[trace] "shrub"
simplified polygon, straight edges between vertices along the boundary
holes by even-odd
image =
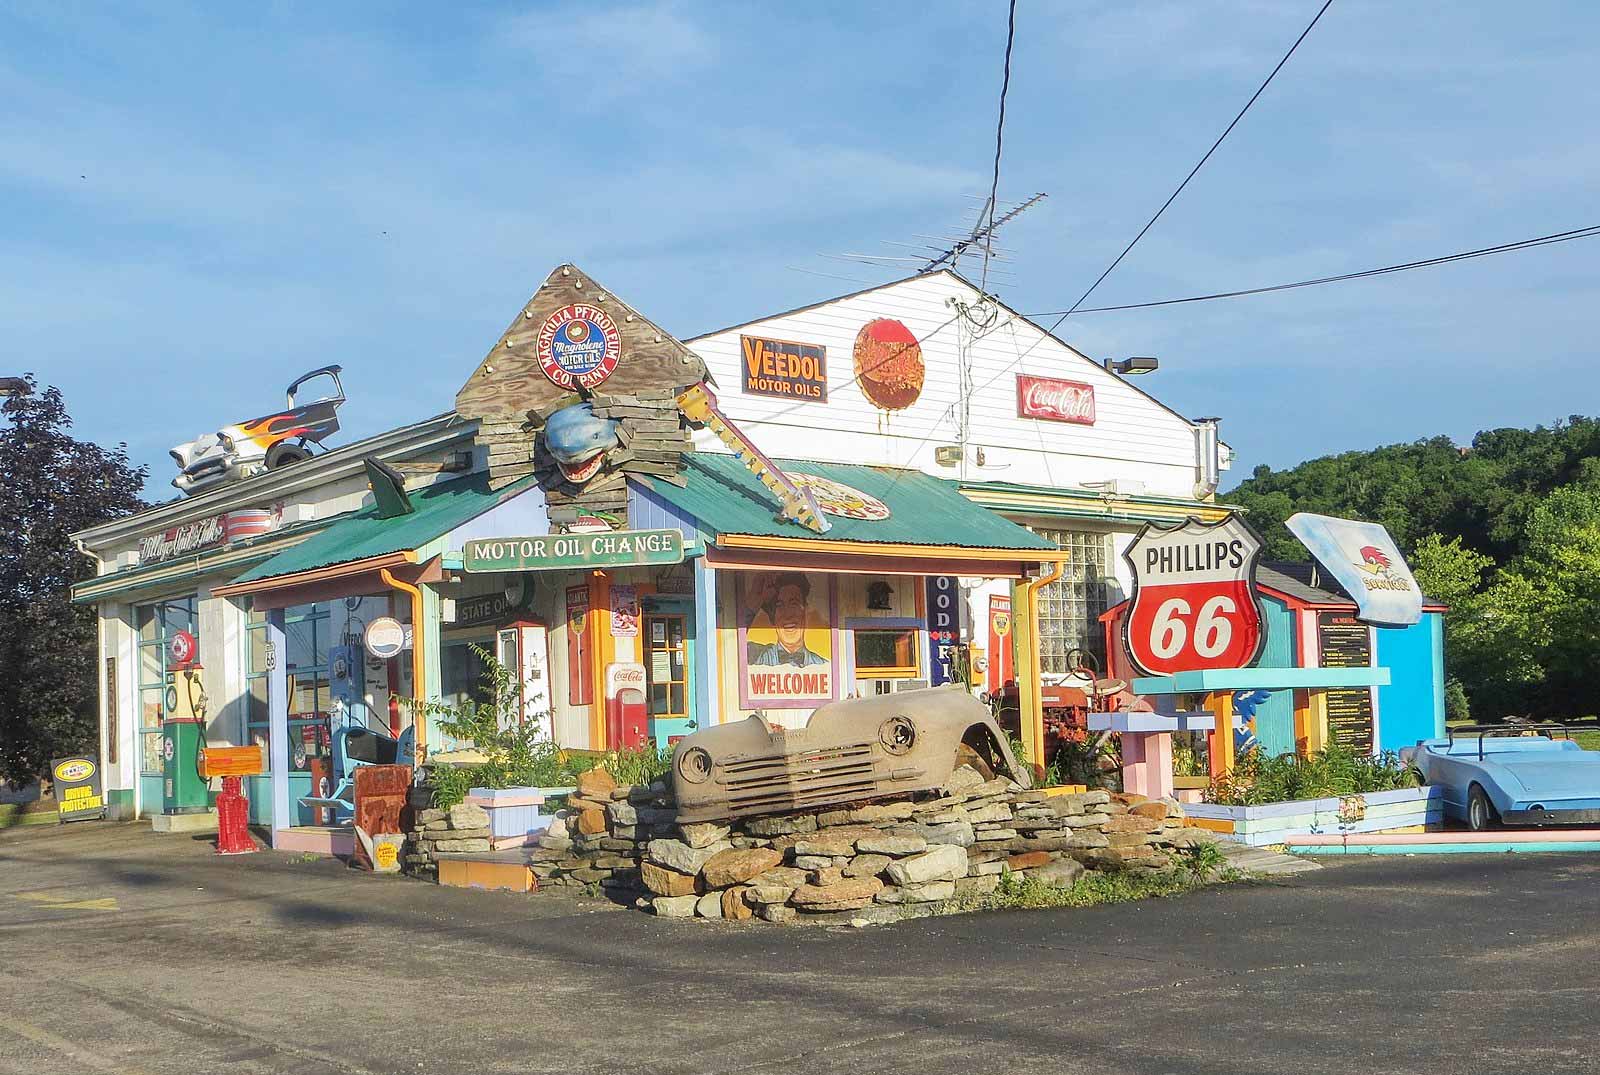
[[[1210,803],[1239,806],[1312,799],[1416,787],[1420,782],[1415,770],[1400,763],[1393,751],[1370,756],[1336,744],[1307,758],[1289,754],[1269,756],[1257,748],[1239,758],[1233,770],[1215,777],[1203,796]]]

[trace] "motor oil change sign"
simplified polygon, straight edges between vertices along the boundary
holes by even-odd
[[[1123,555],[1133,573],[1134,593],[1124,626],[1126,648],[1136,667],[1147,675],[1169,675],[1185,671],[1247,667],[1257,658],[1264,642],[1264,622],[1255,587],[1256,564],[1262,548],[1261,540],[1240,518],[1231,515],[1219,523],[1208,524],[1194,518],[1173,529],[1146,524]]]
[[[96,760],[85,755],[53,759],[51,770],[59,819],[62,823],[105,817],[105,810],[100,769]]]

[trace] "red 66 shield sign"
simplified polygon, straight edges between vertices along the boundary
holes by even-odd
[[[1147,675],[1164,675],[1204,669],[1247,667],[1257,658],[1265,640],[1263,616],[1255,590],[1255,569],[1262,547],[1261,539],[1239,518],[1231,515],[1221,522],[1208,524],[1194,518],[1173,529],[1146,524],[1123,555],[1133,571],[1134,593],[1124,626],[1126,648],[1134,664]]]

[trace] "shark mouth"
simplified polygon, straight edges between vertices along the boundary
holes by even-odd
[[[569,464],[559,459],[555,460],[566,481],[573,484],[582,484],[591,479],[603,466],[606,453],[602,450],[579,462]]]

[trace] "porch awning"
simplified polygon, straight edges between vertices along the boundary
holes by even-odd
[[[946,574],[1017,574],[1019,565],[1059,560],[1064,556],[1056,544],[964,498],[953,482],[908,469],[796,460],[775,461],[789,476],[821,478],[872,500],[858,514],[872,516],[887,508],[887,517],[853,517],[825,510],[832,529],[822,535],[781,516],[775,496],[734,455],[702,452],[684,456],[683,486],[654,481],[640,495],[660,502],[669,512],[692,520],[709,538],[708,562],[735,567],[781,556],[784,566],[836,568],[841,558],[873,559],[877,571],[887,570],[881,559],[887,557],[932,566]],[[975,569],[982,564],[997,565],[993,572]]]
[[[534,481],[531,477],[498,490],[489,489],[488,474],[476,474],[411,492],[412,512],[384,518],[376,505],[370,505],[330,523],[323,531],[245,572],[230,584],[212,591],[219,596],[238,596],[283,588],[311,585],[330,579],[418,563],[417,550],[524,491]]]

